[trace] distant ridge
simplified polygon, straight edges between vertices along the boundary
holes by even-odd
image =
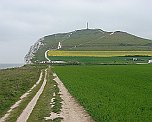
[[[134,50],[138,51],[145,50],[152,50],[152,41],[147,39],[141,38],[134,35],[130,34],[126,32],[119,31],[111,32],[107,32],[100,29],[87,29],[89,28],[85,29],[77,30],[71,32],[65,33],[59,33],[46,36],[40,39],[32,46],[31,46],[30,50],[26,56],[25,55],[25,60],[27,63],[31,63],[31,61],[35,61],[37,60],[41,61],[46,59],[45,58],[44,55],[46,50],[57,50],[59,44],[63,46],[58,50]]]

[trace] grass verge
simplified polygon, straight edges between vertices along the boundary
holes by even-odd
[[[30,92],[31,93],[26,96],[28,97],[25,97],[19,105],[19,106],[14,109],[13,110],[10,114],[6,121],[7,122],[16,122],[17,119],[24,109],[34,96],[40,88],[43,82],[44,76],[44,71],[43,69],[43,74],[42,79],[38,85]]]
[[[20,96],[30,89],[38,79],[39,77],[40,72],[42,67],[37,67],[34,65],[25,65],[25,66],[18,68],[14,68],[4,69],[0,70],[0,117],[4,116],[4,115],[15,102],[19,100]]]
[[[52,72],[50,68],[48,68],[47,81],[46,85],[43,92],[38,100],[36,105],[33,110],[28,120],[28,122],[44,122],[46,121],[44,117],[49,117],[51,112],[59,113],[61,108],[61,99],[59,94],[59,90],[55,81],[53,81],[53,77]],[[51,108],[51,103],[50,105],[51,100],[53,97],[53,93],[57,94],[55,96],[54,103],[54,107]],[[51,120],[47,120],[47,121],[52,122],[60,122],[60,118],[56,118],[58,119]]]

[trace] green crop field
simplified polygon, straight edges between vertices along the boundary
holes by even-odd
[[[148,63],[148,60],[152,59],[152,51],[49,51],[48,54],[48,58],[53,61],[60,61],[71,62],[88,63],[118,63]],[[133,61],[133,57],[134,58],[138,59],[135,61]]]
[[[72,63],[76,62],[88,64],[98,64],[102,63],[111,64],[123,64],[123,63],[127,64],[142,63],[148,63],[148,60],[151,59],[152,59],[152,57],[150,56],[122,56],[106,57],[98,57],[82,56],[50,56],[49,59],[53,61],[64,61],[70,63],[70,62]],[[134,61],[133,58],[134,58],[138,59]]]
[[[121,122],[125,121],[130,122],[151,122],[152,120],[152,65],[103,65],[97,66],[56,66],[52,68],[63,82],[71,94],[80,102],[93,118],[96,122],[102,122],[109,121],[116,122],[120,121]]]

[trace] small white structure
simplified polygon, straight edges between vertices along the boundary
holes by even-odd
[[[60,64],[60,63],[63,64],[67,62],[64,61],[51,61],[51,63]]]
[[[152,64],[152,59],[148,61],[148,64]]]
[[[133,61],[137,61],[138,59],[137,58],[133,58]]]
[[[61,43],[59,41],[58,48],[56,49],[61,49],[62,47]]]

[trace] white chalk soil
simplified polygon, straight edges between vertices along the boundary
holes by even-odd
[[[55,78],[54,80],[57,82],[60,92],[62,100],[63,100],[62,103],[62,107],[61,112],[60,114],[50,113],[53,115],[49,117],[51,118],[59,117],[64,118],[60,121],[64,122],[94,122],[94,121],[84,109],[83,107],[79,105],[79,104],[71,95],[65,87],[63,83],[61,81],[56,74],[54,74]]]

